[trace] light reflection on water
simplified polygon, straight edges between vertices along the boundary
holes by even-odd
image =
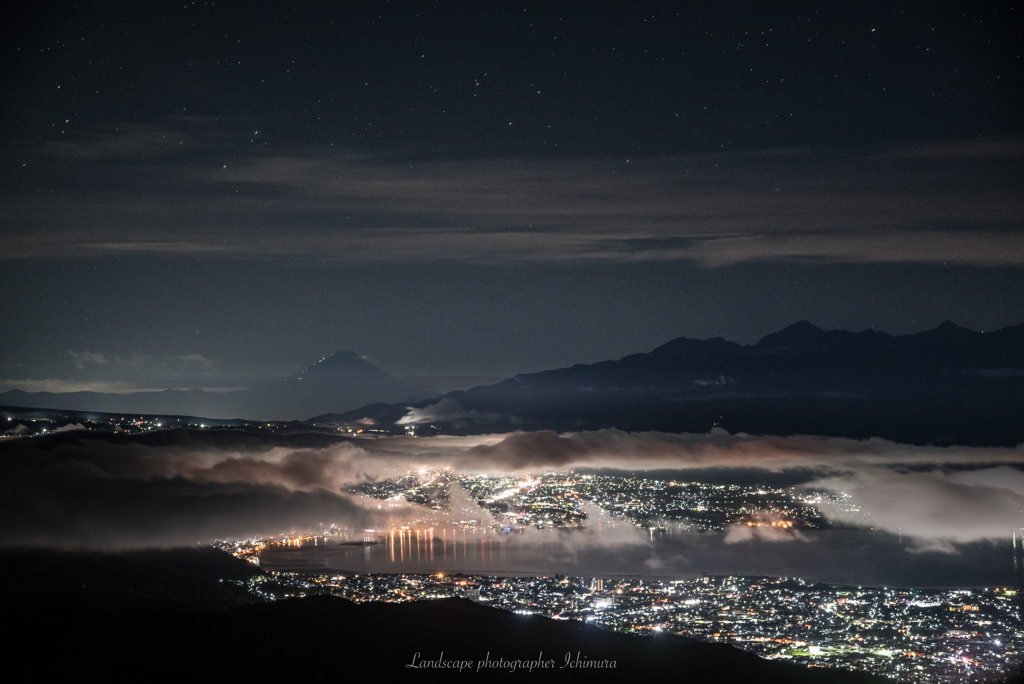
[[[448,527],[397,529],[379,534],[374,544],[328,542],[300,547],[273,547],[261,552],[261,565],[271,570],[372,573],[563,574],[587,576],[637,576],[671,578],[730,574],[802,577],[834,584],[901,586],[1015,586],[1012,543],[1008,539],[958,546],[956,554],[913,550],[892,535],[864,530],[801,531],[802,540],[725,542],[725,535],[717,532],[687,533],[662,530],[614,529],[602,525],[590,530],[527,530],[509,532]]]

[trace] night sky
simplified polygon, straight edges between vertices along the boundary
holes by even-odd
[[[979,331],[1024,321],[1024,163],[1021,10],[1006,3],[649,3],[125,3],[17,3],[4,10],[0,165],[0,390],[241,387],[263,378],[285,376],[336,350],[355,350],[388,372],[485,379],[644,352],[678,335],[749,342],[803,318],[827,328],[913,333],[949,320]]]

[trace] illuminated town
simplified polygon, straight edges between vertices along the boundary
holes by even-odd
[[[362,485],[352,491],[380,501],[404,500],[441,511],[449,510],[453,486],[459,485],[476,504],[490,512],[491,520],[479,524],[502,528],[522,526],[569,528],[586,526],[588,504],[612,516],[628,520],[643,528],[677,528],[686,531],[722,530],[728,524],[790,528],[821,529],[830,525],[818,508],[824,502],[835,508],[854,512],[859,510],[848,494],[787,488],[663,480],[631,476],[546,472],[536,477],[490,477],[486,475],[455,475],[446,469],[406,473],[394,478]]]
[[[7,416],[5,424],[0,424],[0,439],[7,438],[42,437],[55,432],[63,432],[77,430],[123,434],[137,434],[161,429],[166,430],[177,428],[244,427],[250,430],[259,430],[263,429],[276,430],[280,423],[260,423],[252,421],[231,421],[227,422],[196,419],[178,416],[164,418],[151,416],[144,416],[95,414],[96,418],[88,418],[52,415],[56,412],[33,412],[29,411],[25,413],[41,413],[40,417],[18,417]]]
[[[703,641],[727,643],[760,656],[812,666],[865,670],[904,682],[979,682],[1009,673],[1024,657],[1020,596],[1015,587],[936,589],[836,586],[796,579],[755,576],[704,576],[681,579],[648,579],[638,576],[588,577],[554,574],[515,576],[509,572],[372,572],[332,571],[277,572],[263,567],[265,572],[248,583],[249,592],[261,601],[328,593],[355,601],[399,602],[460,596],[517,613],[581,621],[617,631],[642,634],[671,633]],[[394,561],[400,556],[419,559],[466,558],[467,548],[504,548],[492,539],[516,539],[532,528],[571,530],[601,525],[640,528],[664,534],[675,528],[700,531],[750,526],[815,529],[830,526],[818,507],[823,504],[860,511],[847,494],[758,486],[720,485],[620,476],[561,473],[507,477],[456,474],[448,470],[422,470],[363,485],[354,490],[384,507],[416,503],[422,519],[375,531],[328,527],[269,539],[219,540],[213,546],[262,566],[262,552],[312,547],[350,548],[356,555],[378,547]]]
[[[811,666],[865,670],[904,682],[980,682],[997,675],[1004,675],[1023,660],[1021,605],[1016,591],[1006,588],[938,590],[832,586],[782,578],[719,576],[666,581],[631,578],[595,578],[564,576],[513,577],[455,574],[321,574],[268,572],[249,581],[248,589],[258,600],[272,600],[328,593],[354,601],[397,602],[462,597],[521,614],[534,614],[562,620],[578,620],[618,631],[643,634],[667,632],[699,640],[726,643],[769,659],[782,659]],[[246,556],[259,544],[252,542],[239,545]],[[220,542],[221,548],[232,548],[231,542]]]

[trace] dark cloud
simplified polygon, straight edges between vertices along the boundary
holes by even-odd
[[[566,435],[547,431],[466,437],[344,439],[326,433],[260,434],[226,430],[161,431],[135,436],[72,431],[38,438],[11,438],[0,443],[0,544],[47,544],[112,547],[191,543],[217,537],[269,534],[326,523],[372,527],[384,516],[390,520],[422,518],[426,510],[390,502],[386,511],[346,492],[353,485],[418,469],[450,467],[470,472],[521,474],[546,470],[647,471],[643,476],[671,476],[675,479],[804,486],[811,498],[821,489],[849,494],[848,506],[821,504],[824,514],[837,522],[901,536],[916,550],[956,552],[965,544],[1002,538],[1024,525],[1024,454],[1021,449],[912,447],[875,439],[865,441],[801,436],[787,438],[726,434],[632,434],[611,430]],[[617,532],[589,532],[573,537],[566,551],[643,543],[644,534],[629,525]],[[772,532],[753,534],[732,528],[723,542],[813,541],[813,536]],[[480,508],[457,488],[450,514],[454,519],[479,518]],[[602,511],[590,510],[595,522],[602,520]]]
[[[0,459],[0,545],[42,545],[113,548],[206,543],[209,539],[271,534],[314,527],[323,522],[357,527],[370,525],[376,514],[341,489],[358,478],[355,464],[365,453],[345,442],[316,435],[301,435],[276,439],[219,431],[204,433],[176,431],[136,437],[93,436],[75,432],[39,439],[5,441]]]
[[[4,545],[50,545],[76,547],[119,548],[188,545],[226,537],[243,538],[315,527],[318,522],[336,522],[358,526],[371,519],[370,514],[347,497],[325,491],[297,492],[280,487],[214,483],[201,484],[182,478],[145,480],[129,478],[109,479],[89,468],[69,464],[39,473],[37,477],[19,478],[4,482],[3,531],[0,540]]]

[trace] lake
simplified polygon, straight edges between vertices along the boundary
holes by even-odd
[[[267,569],[315,572],[343,571],[365,573],[555,574],[610,577],[625,576],[678,579],[702,575],[760,575],[807,578],[832,584],[917,587],[938,586],[1015,586],[1021,570],[1020,541],[1016,548],[1008,533],[1006,539],[962,545],[949,552],[915,548],[894,535],[863,529],[803,530],[779,540],[753,539],[732,542],[724,532],[646,531],[625,523],[584,530],[532,529],[511,532],[445,527],[398,529],[375,533],[376,543],[369,545],[320,538],[317,543],[296,547],[272,547],[261,552],[261,565]]]

